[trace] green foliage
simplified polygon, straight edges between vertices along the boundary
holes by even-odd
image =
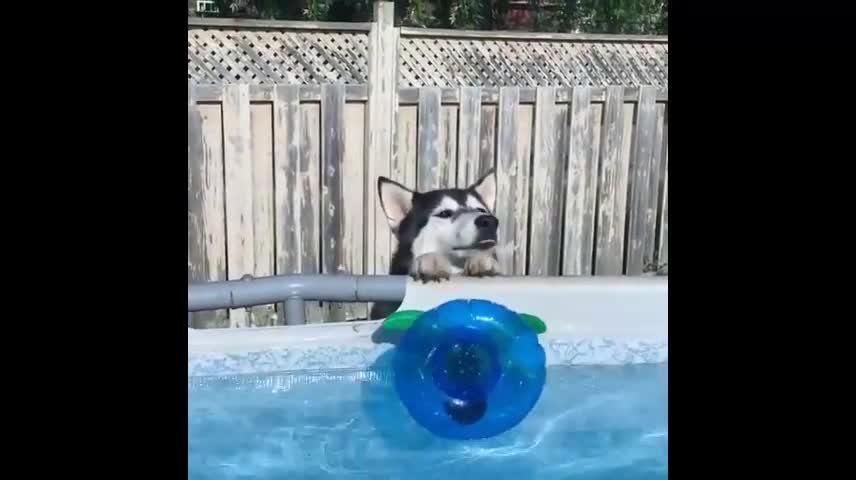
[[[327,19],[329,11],[329,0],[307,0],[306,4],[307,4],[303,11],[303,15],[307,20],[320,21]]]
[[[667,0],[562,0],[558,6],[556,14],[551,16],[544,26],[545,28],[563,32],[630,34],[667,34],[668,11]],[[535,2],[540,0],[529,0]]]
[[[395,0],[396,18],[400,20],[400,25],[439,28],[490,30],[505,28],[505,16],[508,10],[509,0]]]
[[[403,0],[396,2],[396,12],[400,12],[402,24],[411,26],[426,27],[438,26],[438,19],[434,14],[439,2],[428,0]]]
[[[451,26],[464,29],[476,29],[482,26],[484,22],[483,8],[481,4],[478,0],[460,0],[450,7],[449,22]]]
[[[633,34],[668,34],[668,0],[529,0],[533,31]],[[397,24],[418,27],[486,30],[508,29],[506,18],[509,9],[509,0],[394,0]],[[324,21],[371,21],[373,0],[214,0],[220,11],[219,16]]]

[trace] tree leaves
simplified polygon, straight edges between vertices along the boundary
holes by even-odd
[[[668,34],[668,0],[528,0],[531,23],[529,30],[555,32],[631,34]],[[442,28],[484,30],[508,29],[509,0],[394,0],[397,24],[427,28]],[[322,21],[371,21],[373,0],[215,0],[220,16]]]

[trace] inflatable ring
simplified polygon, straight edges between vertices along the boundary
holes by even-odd
[[[483,300],[453,300],[426,312],[414,311],[396,312],[385,320],[384,328],[404,331],[392,359],[397,394],[413,419],[435,435],[452,439],[478,439],[498,435],[518,425],[536,404],[542,392],[546,376],[545,355],[536,335],[546,330],[542,321],[531,315],[519,314],[501,305]]]

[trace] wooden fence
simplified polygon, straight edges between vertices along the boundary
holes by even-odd
[[[501,258],[506,275],[604,275],[641,273],[647,264],[668,262],[668,106],[663,43],[622,37],[422,30],[393,27],[391,3],[376,2],[374,22],[367,24],[316,24],[297,22],[233,22],[229,20],[202,20],[188,34],[188,281],[203,281],[291,273],[386,273],[395,246],[377,198],[376,179],[381,174],[418,189],[467,185],[490,167],[497,168],[500,244],[514,247]],[[261,326],[274,324],[281,306],[271,305],[225,312],[194,313],[193,327]],[[365,317],[365,304],[313,304],[306,308],[309,322],[333,321]]]
[[[399,90],[390,177],[419,190],[453,185],[464,186],[494,165],[497,170],[501,244],[513,244],[513,253],[504,258],[505,273],[521,275],[640,274],[648,262],[667,262],[667,99],[658,89],[519,87],[447,89],[424,87]],[[394,244],[377,201],[376,176],[368,176],[374,160],[365,147],[367,88],[337,84],[257,86],[242,85],[190,86],[188,116],[189,280],[220,280],[283,273],[386,273]],[[199,326],[259,326],[273,323],[275,305],[243,310],[197,314]],[[311,321],[357,318],[365,315],[365,305],[313,305],[308,313]],[[373,210],[377,221],[368,221]]]

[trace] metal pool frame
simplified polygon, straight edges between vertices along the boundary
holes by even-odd
[[[298,274],[296,275],[280,275],[256,278],[248,275],[239,280],[202,283],[188,285],[188,316],[190,312],[231,308],[238,308],[282,302],[285,306],[285,317],[288,325],[306,324],[304,301],[367,302],[399,302],[404,299],[408,277],[403,275],[340,275]]]

